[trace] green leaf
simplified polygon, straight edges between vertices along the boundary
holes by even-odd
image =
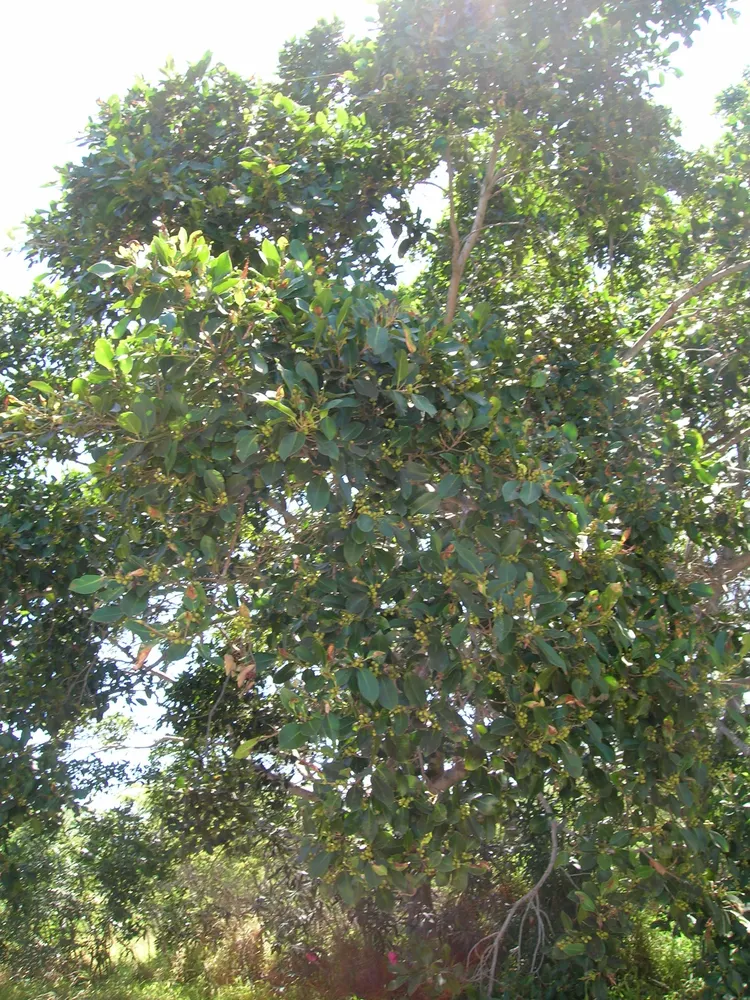
[[[118,417],[118,423],[125,429],[137,436],[140,435],[142,428],[142,423],[139,417],[134,413],[130,411],[122,412]]]
[[[225,482],[223,476],[217,470],[209,469],[204,472],[203,477],[206,487],[216,494],[220,494],[225,488]]]
[[[524,482],[519,491],[519,497],[523,503],[527,506],[537,501],[542,496],[542,486],[537,482]]]
[[[293,455],[299,452],[304,445],[306,439],[304,434],[298,431],[294,431],[284,436],[281,441],[278,448],[278,453],[281,460],[285,461]]]
[[[214,286],[218,285],[232,270],[232,265],[230,256],[228,252],[224,250],[212,263],[210,269],[211,278]]]
[[[563,670],[567,670],[567,665],[563,659],[551,645],[537,636],[533,639],[538,649],[549,663]]]
[[[569,422],[565,422],[562,426],[562,430],[566,437],[571,441],[576,441],[578,437],[578,431],[574,423]]]
[[[580,905],[584,911],[592,913],[596,911],[596,906],[594,902],[585,892],[578,890],[575,893]]]
[[[437,492],[429,492],[425,491],[417,497],[411,506],[411,513],[414,515],[427,515],[435,513],[439,508],[441,501]]]
[[[502,615],[496,619],[493,628],[493,633],[499,642],[503,641],[512,631],[514,624],[513,619],[508,615]]]
[[[382,355],[387,349],[389,345],[389,336],[388,332],[384,327],[376,326],[367,328],[366,340],[367,344],[376,355]]]
[[[45,382],[37,380],[29,382],[30,387],[38,390],[43,393],[47,394],[51,394],[55,391],[52,386]]]
[[[295,370],[300,377],[307,382],[317,394],[319,391],[319,381],[316,371],[310,363],[304,360],[299,360],[295,366]]]
[[[521,483],[516,480],[508,480],[504,482],[502,489],[502,497],[508,502],[510,502],[518,497],[521,489]]]
[[[462,480],[460,476],[454,473],[450,473],[442,478],[438,484],[437,493],[441,500],[455,496],[460,490],[462,486]]]
[[[257,435],[253,432],[249,430],[243,430],[238,433],[235,438],[235,446],[237,455],[240,461],[244,462],[251,456],[259,452],[259,444]]]
[[[200,541],[200,548],[205,557],[209,560],[212,561],[216,559],[218,555],[218,549],[215,541],[210,535],[203,535]]]
[[[292,239],[289,245],[289,253],[292,258],[303,264],[309,260],[309,254],[299,239]]]
[[[348,538],[345,542],[343,548],[345,558],[348,565],[353,566],[358,563],[364,551],[365,546],[356,542],[351,538]]]
[[[112,347],[108,341],[104,338],[99,338],[96,342],[94,350],[94,357],[97,363],[111,371],[114,371],[114,352]]]
[[[107,605],[97,609],[91,614],[91,620],[101,623],[110,624],[120,620],[125,617],[125,612],[118,606]]]
[[[536,371],[532,377],[531,382],[531,387],[536,388],[543,387],[547,383],[549,375],[546,371]]]
[[[410,705],[417,706],[421,706],[425,704],[427,699],[425,682],[416,673],[412,672],[405,674],[403,684],[404,693]]]
[[[372,776],[371,783],[373,795],[377,799],[387,807],[393,806],[394,802],[394,797],[393,790],[390,785],[380,773],[376,772]]]
[[[560,747],[564,765],[566,770],[570,776],[576,779],[581,778],[583,771],[583,767],[581,758],[571,747],[563,743]]]
[[[319,851],[310,858],[307,866],[309,874],[314,878],[319,878],[326,874],[332,862],[334,856],[331,852]]]
[[[402,349],[397,352],[396,361],[395,384],[400,386],[407,378],[409,366],[408,355],[406,351]]]
[[[394,681],[386,676],[379,678],[379,687],[378,700],[383,707],[389,710],[395,709],[399,703],[399,694],[398,689]]]
[[[367,701],[373,704],[378,700],[379,692],[379,684],[378,679],[370,669],[365,667],[356,670],[357,684],[360,692]]]
[[[70,590],[78,594],[89,595],[96,592],[107,584],[107,579],[101,576],[92,574],[87,574],[72,581],[69,586]]]
[[[308,485],[306,493],[308,503],[313,511],[321,511],[325,509],[330,501],[331,497],[330,487],[324,478],[319,476],[313,478]]]
[[[411,400],[416,408],[421,411],[426,413],[430,416],[435,416],[437,412],[436,408],[429,399],[419,394],[412,394]]]
[[[108,278],[126,269],[122,266],[114,265],[107,261],[100,261],[87,269],[88,272],[102,278]]]
[[[484,564],[473,545],[468,542],[463,541],[455,543],[455,552],[460,564],[471,573],[478,576],[484,574]]]
[[[301,725],[292,722],[283,726],[279,732],[278,737],[278,744],[281,750],[290,750],[300,748],[305,742],[305,738]]]

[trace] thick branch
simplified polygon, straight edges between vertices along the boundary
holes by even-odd
[[[428,783],[427,784],[429,791],[436,794],[445,791],[465,778],[467,774],[465,764],[461,761]]]
[[[460,287],[469,257],[480,237],[489,203],[499,179],[496,169],[501,137],[501,126],[495,132],[492,146],[486,167],[476,211],[470,232],[463,241],[457,255],[455,251],[455,238],[459,235],[455,225],[455,214],[452,196],[451,198],[452,236],[454,240],[454,253],[451,269],[451,276],[444,319],[446,324],[452,323],[456,315]],[[452,167],[449,159],[449,197],[452,189]]]
[[[623,361],[628,364],[657,333],[665,327],[683,305],[701,293],[709,286],[725,279],[750,267],[750,259],[720,269],[711,273],[690,287],[673,301],[661,315],[646,331],[638,341],[625,352]]]
[[[725,561],[720,561],[712,568],[715,572],[713,573],[723,586],[733,581],[750,567],[750,552],[746,552]]]

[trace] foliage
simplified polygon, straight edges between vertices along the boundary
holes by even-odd
[[[0,945],[1,960],[19,974],[71,975],[75,970],[109,970],[114,941],[124,946],[142,936],[147,929],[145,899],[171,865],[171,851],[165,848],[164,840],[132,807],[124,806],[100,814],[84,813],[76,823],[67,822],[54,838],[37,833],[32,824],[26,823],[11,836],[6,848],[13,878],[5,881],[7,890],[0,905],[3,927]]]
[[[411,911],[426,958],[449,971],[422,979],[408,966],[399,982],[436,991],[478,974],[487,990],[521,976],[599,999],[627,968],[626,943],[642,911],[702,941],[708,989],[740,997],[748,957],[744,816],[720,798],[745,782],[728,748],[744,754],[747,634],[734,582],[750,567],[746,490],[748,83],[722,97],[728,132],[715,151],[680,153],[666,113],[651,101],[650,73],[667,65],[672,33],[688,38],[708,4],[536,3],[522,10],[489,3],[397,0],[380,5],[381,33],[365,43],[345,42],[336,24],[284,49],[279,86],[259,85],[203,63],[106,103],[86,132],[87,157],[61,171],[62,200],[31,220],[30,253],[45,257],[66,288],[64,334],[37,357],[44,375],[25,390],[16,377],[24,318],[63,307],[45,295],[7,306],[13,395],[3,416],[11,481],[21,482],[6,516],[14,534],[25,514],[24,450],[87,466],[80,492],[94,523],[114,525],[82,552],[48,483],[41,504],[61,517],[62,546],[42,550],[41,567],[54,578],[54,599],[90,619],[130,662],[115,675],[174,680],[167,711],[179,746],[154,784],[153,806],[195,846],[241,846],[249,822],[279,844],[296,845],[321,904]],[[460,900],[496,853],[514,858],[526,881],[472,953],[435,953],[433,892]],[[412,288],[397,288],[379,242],[387,225],[405,253],[419,244],[427,266]],[[433,229],[407,205],[415,186],[445,174],[446,218]],[[68,670],[93,658],[77,648]]]

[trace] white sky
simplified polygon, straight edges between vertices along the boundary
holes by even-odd
[[[79,155],[75,141],[89,116],[96,113],[96,99],[125,91],[138,74],[153,80],[170,54],[179,66],[198,60],[208,48],[226,66],[246,75],[271,76],[282,41],[306,31],[319,18],[340,14],[352,32],[361,33],[376,10],[370,0],[285,0],[277,5],[266,0],[224,0],[210,4],[184,0],[177,4],[156,0],[131,0],[126,4],[97,0],[0,0],[0,25],[5,85],[0,90],[0,134],[5,138],[5,153],[0,158],[0,248],[12,245],[5,233],[20,224],[25,215],[49,202],[51,191],[42,187],[55,178],[53,167]],[[671,104],[685,125],[684,143],[692,147],[716,138],[717,129],[711,115],[715,94],[738,79],[750,58],[750,0],[740,0],[735,6],[747,12],[737,26],[715,18],[701,33],[692,49],[677,52],[674,63],[685,71],[682,80],[669,80],[662,93],[663,101]],[[27,289],[31,277],[21,256],[0,254],[0,289],[17,294]]]

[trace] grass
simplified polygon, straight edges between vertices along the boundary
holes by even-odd
[[[204,984],[182,984],[160,980],[151,982],[141,982],[131,974],[116,973],[110,979],[92,984],[60,984],[53,986],[30,982],[0,985],[0,1000],[209,1000],[283,1000],[315,1000],[306,988],[304,996],[285,990],[282,994],[263,984],[235,985],[222,987],[210,987]]]

